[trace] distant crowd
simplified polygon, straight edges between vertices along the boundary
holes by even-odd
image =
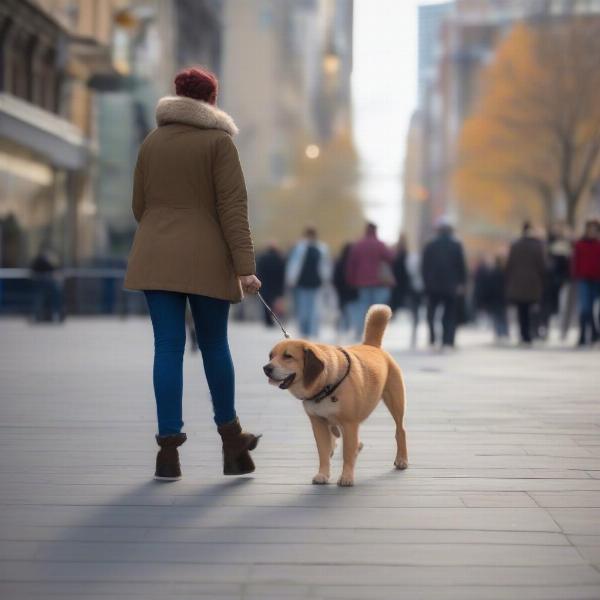
[[[571,240],[564,225],[556,225],[543,235],[528,223],[523,224],[521,235],[510,247],[509,251],[493,258],[481,256],[472,272],[468,268],[462,243],[455,237],[451,220],[443,218],[437,223],[436,234],[425,246],[422,252],[410,251],[404,235],[392,249],[378,238],[376,225],[367,223],[363,237],[344,246],[336,259],[332,258],[328,246],[320,240],[315,227],[307,227],[302,237],[286,255],[273,242],[258,256],[257,271],[262,283],[262,295],[280,316],[293,311],[301,336],[318,338],[321,319],[320,291],[331,283],[336,292],[338,309],[337,329],[358,339],[361,335],[365,314],[371,304],[388,303],[395,312],[408,311],[412,324],[411,345],[416,345],[417,328],[423,312],[427,321],[430,345],[451,348],[455,345],[456,330],[460,325],[483,317],[491,323],[497,341],[504,344],[509,338],[508,308],[513,304],[516,308],[520,343],[525,346],[548,337],[551,320],[556,318],[564,339],[577,305],[579,318],[579,346],[593,345],[599,338],[600,318],[598,307],[600,299],[600,221],[587,221],[582,237]],[[287,312],[285,300],[287,289],[292,293],[293,309]],[[275,324],[271,315],[265,308],[264,319],[268,326]]]

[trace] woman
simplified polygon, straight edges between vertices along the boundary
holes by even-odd
[[[216,107],[218,82],[213,73],[200,69],[188,69],[178,74],[175,80],[176,96],[161,98],[156,109],[157,128],[150,133],[141,145],[135,171],[132,207],[138,226],[131,252],[125,282],[125,288],[144,291],[153,325],[155,347],[153,377],[158,419],[156,479],[175,480],[182,477],[177,448],[187,440],[182,430],[182,368],[185,343],[185,303],[190,304],[214,410],[214,419],[223,443],[224,475],[251,473],[255,468],[248,451],[256,447],[259,436],[243,433],[234,407],[234,369],[227,341],[227,326],[230,303],[241,301],[243,292],[255,293],[261,285],[255,274],[255,256],[248,222],[246,189],[237,151],[232,139],[237,129],[231,117]]]

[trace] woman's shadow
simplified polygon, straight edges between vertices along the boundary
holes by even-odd
[[[325,510],[339,505],[339,496],[331,486],[312,486],[308,484],[296,493],[282,493],[276,502],[252,501],[252,496],[263,496],[262,489],[246,495],[257,481],[253,476],[234,478],[194,487],[188,484],[183,491],[176,482],[147,481],[128,486],[128,490],[98,504],[86,503],[82,508],[83,514],[67,522],[50,543],[41,545],[36,559],[42,562],[65,563],[63,573],[68,580],[73,570],[72,562],[78,564],[78,580],[86,572],[84,578],[99,581],[141,580],[149,563],[161,563],[160,570],[176,563],[252,565],[255,555],[257,530],[277,528],[288,518],[289,508],[306,508],[306,498],[318,496],[317,506],[309,502],[310,508]],[[286,529],[300,526],[290,521]],[[241,501],[227,500],[240,495]],[[271,518],[272,524],[265,523]]]

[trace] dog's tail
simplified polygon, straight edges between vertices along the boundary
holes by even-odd
[[[392,316],[392,312],[389,306],[382,304],[371,305],[366,315],[363,338],[363,344],[379,347],[381,346],[383,336],[387,325]]]

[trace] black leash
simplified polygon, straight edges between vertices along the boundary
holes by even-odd
[[[328,384],[323,387],[319,392],[311,397],[303,399],[306,401],[312,401],[317,403],[333,393],[341,384],[345,380],[349,374],[351,369],[351,358],[348,352],[342,347],[337,347],[344,355],[347,361],[347,367],[346,371],[342,377],[336,383],[332,384]],[[332,401],[336,401],[333,398]]]
[[[257,291],[256,293],[258,297],[267,310],[280,327],[285,338],[289,340],[290,336],[282,324],[278,317],[259,292]]]

